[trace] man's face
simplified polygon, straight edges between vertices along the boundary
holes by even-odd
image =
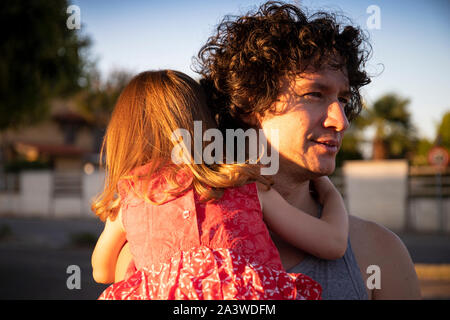
[[[308,178],[332,174],[335,168],[335,157],[341,145],[343,135],[349,124],[344,112],[344,107],[349,100],[351,95],[349,89],[348,78],[345,73],[340,70],[334,70],[330,68],[324,68],[318,71],[299,74],[294,81],[286,81],[282,88],[278,99],[273,106],[277,113],[268,111],[263,115],[258,117],[261,126],[269,142],[278,150],[280,157],[280,171],[289,174],[300,174]],[[270,129],[278,129],[278,146],[270,141]]]

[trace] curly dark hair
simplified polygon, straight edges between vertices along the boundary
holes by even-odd
[[[363,68],[370,55],[371,47],[362,31],[358,28],[349,25],[340,26],[337,14],[318,12],[309,17],[297,6],[277,1],[269,1],[262,5],[255,14],[251,12],[241,16],[226,16],[218,26],[216,34],[210,37],[194,60],[194,70],[202,76],[200,82],[208,95],[208,103],[215,115],[220,129],[250,127],[241,120],[243,116],[255,112],[261,114],[270,107],[279,95],[281,79],[287,76],[294,76],[311,67],[317,70],[325,63],[336,69],[346,68],[352,97],[345,108],[346,117],[351,121],[360,113],[362,106],[359,88],[371,82]]]

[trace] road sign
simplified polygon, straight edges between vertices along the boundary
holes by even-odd
[[[429,151],[428,156],[428,162],[433,166],[441,168],[445,168],[448,165],[449,161],[449,155],[448,151],[444,148],[443,147],[435,146]]]

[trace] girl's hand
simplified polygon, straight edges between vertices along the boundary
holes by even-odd
[[[263,217],[264,221],[270,230],[277,234],[290,244],[315,256],[324,259],[336,259],[342,257],[347,247],[348,227],[346,210],[341,196],[328,178],[324,177],[314,180],[314,184],[323,203],[323,208],[321,218],[319,219],[291,205],[273,188],[267,191],[264,187],[258,186],[258,194],[262,203]]]
[[[264,213],[264,207],[268,205],[273,205],[274,203],[283,204],[287,204],[287,202],[274,188],[270,187],[269,191],[267,186],[259,182],[256,182],[257,187],[258,191],[258,195],[261,207],[261,209]]]
[[[339,192],[328,177],[326,176],[321,176],[323,177],[316,178],[311,180],[315,189],[317,192],[319,197],[319,201],[322,206],[325,202],[328,197],[333,194],[341,196]]]

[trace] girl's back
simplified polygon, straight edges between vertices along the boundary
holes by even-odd
[[[122,220],[127,234],[127,238],[137,268],[156,266],[161,263],[167,263],[181,251],[186,252],[194,248],[204,247],[211,249],[230,249],[247,258],[256,264],[262,264],[275,268],[281,267],[279,257],[263,221],[255,183],[247,184],[243,186],[226,189],[222,197],[218,200],[206,203],[201,202],[197,193],[191,188],[181,196],[168,198],[160,205],[155,205],[147,202],[137,194],[130,191],[131,182],[122,180],[119,185],[121,196],[124,200],[122,207]],[[165,173],[163,168],[145,187],[161,192],[156,194],[161,196],[168,187],[164,178]],[[190,180],[189,172],[186,170],[177,172],[178,179],[188,184]],[[142,192],[142,183],[133,186]],[[146,166],[142,166],[138,171],[145,172]]]
[[[148,181],[139,180],[133,184],[128,180],[122,180],[119,185],[119,191],[124,200],[122,206],[122,219],[130,249],[137,270],[125,280],[112,285],[102,294],[101,299],[292,299],[316,299],[320,297],[321,287],[309,277],[299,274],[289,274],[284,271],[277,251],[264,224],[255,182],[238,187],[228,188],[219,200],[203,203],[192,188],[181,195],[166,198],[163,203],[156,205],[145,201],[139,194],[150,189],[159,197],[168,187],[164,167]],[[177,171],[177,179],[181,184],[190,182],[189,171]],[[146,165],[137,169],[141,172],[145,172]]]

